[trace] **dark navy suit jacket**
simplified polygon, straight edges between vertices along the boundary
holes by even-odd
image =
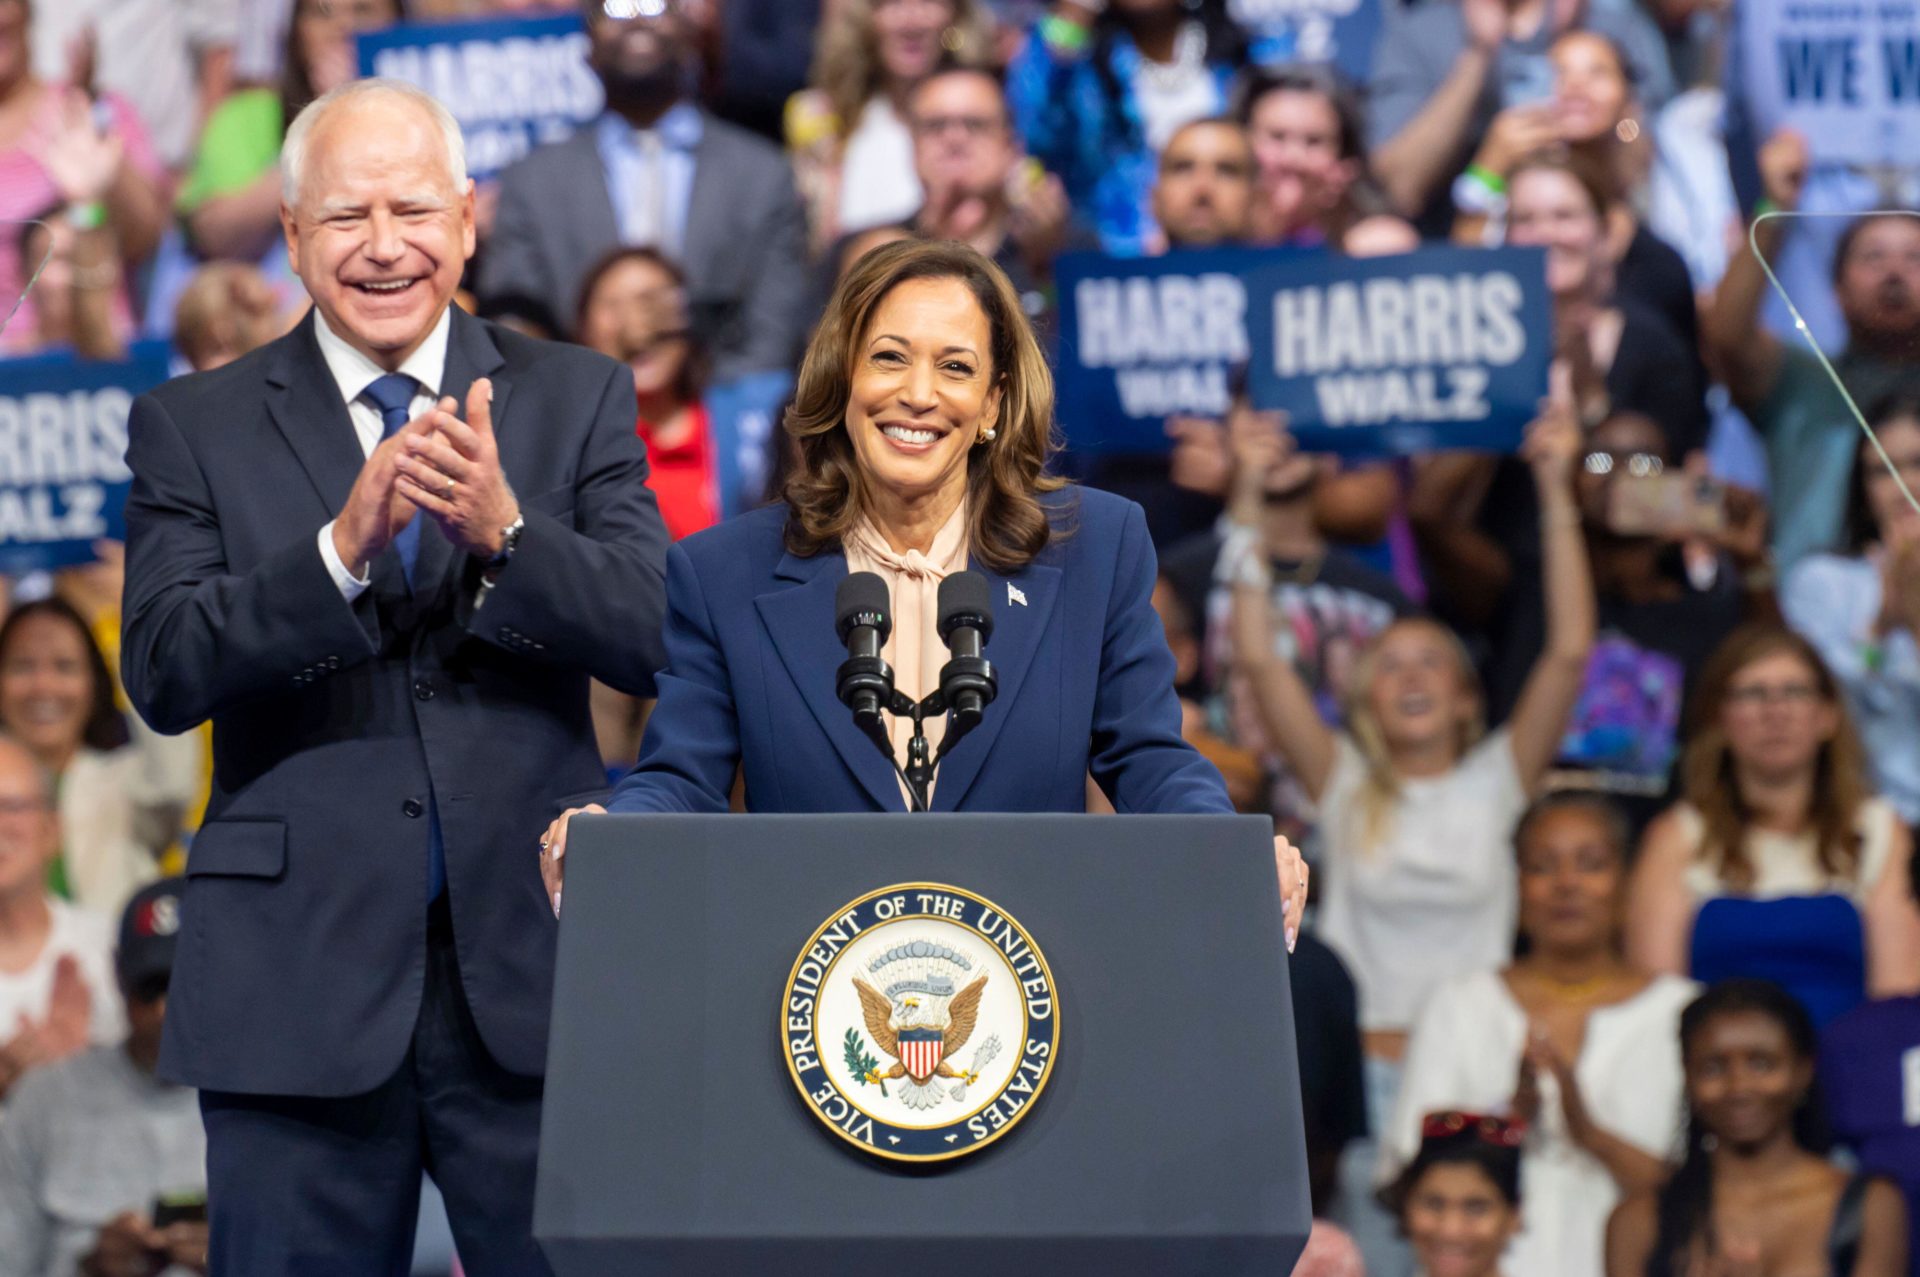
[[[348,605],[317,550],[317,531],[342,508],[365,458],[308,320],[288,335],[220,370],[175,380],[140,398],[132,410],[123,671],[132,702],[157,730],[176,733],[212,718],[216,772],[206,822],[193,840],[161,1064],[167,1076],[202,1088],[279,1095],[349,1096],[386,1082],[406,1056],[426,973],[428,829],[438,811],[461,978],[484,1043],[500,1065],[525,1075],[543,1072],[556,924],[539,879],[534,837],[552,813],[605,787],[588,709],[589,676],[644,693],[660,665],[666,534],[648,489],[630,371],[592,351],[526,339],[453,310],[443,391],[463,404],[472,380],[492,377],[497,446],[527,524],[514,558],[476,612],[479,566],[425,521],[411,593],[392,549],[374,562],[372,586]]]
[[[1156,562],[1140,507],[1100,491],[1071,489],[1046,500],[1072,534],[1054,539],[1031,565],[1005,576],[973,561],[989,581],[996,622],[986,653],[998,670],[999,692],[980,725],[953,749],[939,768],[932,806],[936,811],[1083,811],[1089,770],[1121,812],[1232,812],[1215,768],[1181,739],[1173,660],[1151,601]],[[737,766],[743,768],[749,809],[776,812],[903,811],[904,803],[894,770],[835,695],[835,673],[846,653],[835,633],[835,592],[848,569],[839,551],[800,558],[783,549],[784,505],[747,514],[675,544],[668,554],[668,660],[636,770],[618,786],[608,807],[615,811],[726,811]]]

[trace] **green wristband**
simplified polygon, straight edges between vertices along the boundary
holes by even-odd
[[[77,229],[87,231],[100,229],[106,224],[107,216],[104,204],[98,200],[68,206],[65,215],[67,222]]]
[[[1472,164],[1466,168],[1465,173],[1494,194],[1503,196],[1507,191],[1507,181],[1501,175],[1482,165]]]
[[[1057,50],[1068,53],[1079,53],[1085,50],[1091,42],[1091,33],[1088,28],[1053,13],[1042,18],[1039,25],[1040,33],[1046,44]]]
[[[1767,215],[1783,211],[1777,203],[1769,197],[1762,196],[1753,207],[1753,219],[1756,220]]]

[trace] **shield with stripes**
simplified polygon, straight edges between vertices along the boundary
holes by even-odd
[[[942,1058],[944,1049],[944,1034],[942,1030],[931,1028],[915,1028],[900,1030],[898,1044],[900,1061],[915,1084],[925,1084],[934,1073]]]

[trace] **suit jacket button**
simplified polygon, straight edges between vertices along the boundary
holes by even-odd
[[[433,699],[436,690],[428,679],[422,678],[415,681],[413,688],[416,699],[424,702]]]
[[[420,818],[424,813],[425,807],[417,798],[409,798],[403,802],[402,807],[403,814],[409,818]]]
[[[325,662],[327,670],[338,670],[340,663],[338,656],[329,656]]]

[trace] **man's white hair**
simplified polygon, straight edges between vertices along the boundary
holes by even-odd
[[[463,194],[468,177],[464,139],[458,122],[440,102],[417,86],[393,78],[355,79],[324,94],[302,109],[287,130],[281,151],[282,201],[289,207],[296,206],[300,192],[310,134],[320,119],[335,106],[378,98],[393,99],[416,106],[427,113],[441,131],[454,190]]]

